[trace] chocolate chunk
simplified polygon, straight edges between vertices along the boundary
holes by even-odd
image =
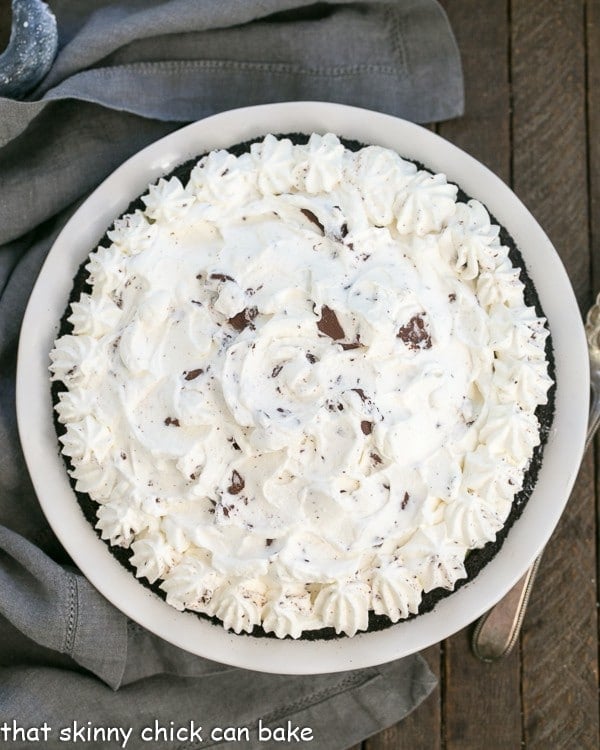
[[[278,376],[282,370],[284,365],[280,364],[274,367],[271,374],[271,378],[274,378]]]
[[[125,452],[122,452],[121,451],[120,456],[122,460],[126,460],[127,456],[126,456]]]
[[[253,329],[252,322],[258,315],[258,309],[254,307],[244,309],[228,320],[228,323],[236,330],[240,332],[250,325]]]
[[[358,339],[357,341],[348,343],[341,343],[342,348],[347,351],[347,350],[351,350],[356,349],[361,347],[362,345]]]
[[[210,274],[209,278],[211,279],[223,281],[234,281],[234,279],[230,276],[225,274],[219,273],[212,273],[214,274]]]
[[[361,429],[364,435],[368,435],[372,433],[372,426],[373,428],[372,422],[371,422],[367,420],[363,420],[362,422],[361,420]]]
[[[238,313],[234,316],[228,320],[229,324],[238,331],[241,332],[248,326],[249,322],[246,317],[245,310]]]
[[[455,293],[450,293],[448,296],[449,301],[452,302],[456,301],[456,297],[457,298]]]
[[[345,334],[334,311],[326,305],[323,305],[321,311],[321,317],[317,324],[317,328],[324,334],[334,340],[344,339]]]
[[[340,230],[340,234],[342,239],[346,237],[349,231],[348,226],[346,222],[345,222],[341,225]]]
[[[415,350],[431,348],[432,344],[431,338],[424,321],[423,314],[415,315],[403,326],[398,330],[397,337],[406,343],[410,349]]]
[[[312,364],[316,363],[318,360],[316,356],[310,352],[306,352],[306,359]]]
[[[176,418],[168,417],[164,420],[164,424],[167,426],[174,426],[179,427],[180,425],[179,420]]]
[[[186,372],[185,374],[185,378],[183,378],[187,381],[190,381],[195,379],[202,374],[203,374],[204,370],[202,368],[198,368],[198,369],[191,370]]]
[[[406,507],[409,501],[410,497],[408,492],[405,492],[404,495],[403,499],[401,503],[401,508],[403,511]]]
[[[274,540],[273,538],[267,538],[265,541],[265,545],[268,547],[270,547],[272,544]]]
[[[245,481],[242,477],[237,470],[233,470],[231,479],[231,483],[227,490],[228,493],[234,495],[239,494],[245,486]]]
[[[315,213],[308,209],[302,208],[301,212],[307,219],[318,227],[324,235],[324,227],[318,218]]]

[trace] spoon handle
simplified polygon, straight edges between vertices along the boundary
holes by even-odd
[[[484,662],[494,662],[506,656],[510,653],[518,639],[532,588],[541,560],[541,553],[535,560],[525,574],[510,590],[500,602],[491,609],[478,621],[472,637],[472,648],[475,655]]]

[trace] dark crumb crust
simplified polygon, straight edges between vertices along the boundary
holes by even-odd
[[[540,426],[540,444],[536,447],[521,490],[514,499],[512,509],[503,527],[498,533],[494,542],[489,542],[482,548],[469,551],[465,561],[467,577],[457,581],[453,591],[439,588],[424,594],[417,614],[422,614],[432,611],[438,602],[470,582],[499,551],[511,527],[520,516],[535,487],[544,449],[553,421],[556,387],[555,378],[555,365],[551,336],[547,337],[545,350],[548,363],[548,372],[554,383],[549,390],[547,404],[538,406],[536,413]],[[521,253],[509,233],[500,225],[500,242],[509,248],[509,256],[514,266],[520,269],[521,280],[524,284],[524,296],[526,304],[534,307],[538,316],[545,317],[535,287],[527,272]],[[75,276],[69,302],[60,323],[58,337],[72,332],[72,326],[67,319],[70,314],[70,305],[79,300],[81,293],[90,293],[92,289],[88,281],[88,273],[85,268],[88,261],[87,256]],[[87,494],[75,491],[75,480],[68,476],[81,509],[87,520],[95,527],[97,504]],[[135,568],[130,564],[131,550],[112,545],[103,540],[112,555],[130,572],[135,573]],[[332,626],[316,630],[303,632],[301,639],[306,640],[317,640],[347,637],[336,633]],[[193,168],[201,155],[180,165],[165,177],[178,177],[185,185]],[[385,629],[394,625],[387,616],[377,615],[369,611],[369,632]],[[252,144],[261,141],[262,137],[231,146],[228,150],[236,156],[248,151]],[[143,577],[138,581],[165,600],[167,595],[159,587],[159,582],[151,584]],[[67,389],[61,381],[54,381],[52,385],[52,398],[55,406],[58,402],[59,393]],[[288,138],[297,144],[305,144],[309,137],[304,134],[294,133],[277,136]],[[340,138],[345,147],[352,151],[358,151],[366,145],[356,141]],[[249,636],[277,638],[273,633],[266,633],[261,626],[255,626]],[[124,215],[146,207],[140,197],[129,205]],[[58,437],[65,432],[65,428],[58,420],[54,411],[54,421]],[[201,613],[195,614],[222,627],[221,620]],[[467,202],[470,198],[459,186],[457,200]],[[106,233],[98,244],[108,247],[111,243]],[[72,467],[69,457],[62,455],[68,470]],[[422,163],[409,159],[420,169],[428,169]],[[492,223],[499,224],[491,214]]]

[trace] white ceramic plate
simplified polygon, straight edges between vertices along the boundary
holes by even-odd
[[[556,251],[529,212],[504,183],[480,163],[430,131],[388,115],[330,103],[294,102],[245,108],[226,112],[187,126],[142,150],[109,176],[71,218],[51,249],[31,296],[22,327],[18,357],[17,406],[20,435],[29,470],[43,510],[60,541],[88,579],[119,609],[154,633],[188,651],[232,665],[280,673],[324,673],[379,664],[413,653],[441,640],[470,623],[500,599],[520,577],[547,542],[566,504],[582,457],[587,420],[589,384],[585,335],[572,288]],[[332,132],[353,139],[394,149],[404,156],[421,161],[430,169],[443,172],[472,196],[482,201],[514,237],[537,289],[551,329],[555,349],[557,384],[555,417],[535,491],[498,554],[473,581],[439,603],[433,611],[380,632],[359,634],[355,637],[316,642],[253,638],[231,634],[191,613],[179,613],[135,580],[114,558],[81,513],[58,450],[53,421],[48,369],[49,356],[77,269],[114,219],[155,179],[191,157],[268,133],[268,132]]]

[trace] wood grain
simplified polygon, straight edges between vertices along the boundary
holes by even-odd
[[[588,233],[586,143],[585,61],[584,0],[543,0],[533,3],[528,0],[512,0],[513,188],[536,217],[549,236],[565,263],[581,307],[586,309],[590,301],[590,267]]]
[[[566,265],[581,308],[586,309],[591,298],[586,137],[585,19],[583,2],[542,0],[536,3],[512,0],[513,176],[515,189],[546,230]],[[566,512],[546,551],[532,597],[522,639],[522,694],[526,748],[598,748],[598,702],[595,532],[594,528],[595,496],[591,458],[588,454]]]
[[[484,664],[474,657],[470,649],[471,629],[467,628],[446,641],[445,680],[446,689],[445,712],[445,737],[447,750],[480,750],[485,746],[489,748],[520,748],[522,735],[520,684],[520,657],[518,648],[502,661],[492,664]]]
[[[593,295],[597,294],[600,290],[600,130],[600,0],[588,0],[586,19],[587,75],[586,85],[587,91],[587,112],[588,128],[587,141],[588,153],[590,236],[591,259],[592,263]]]
[[[480,0],[443,0],[442,4],[446,10],[457,40],[461,55],[465,85],[465,116],[442,123],[439,128],[440,134],[469,153],[487,166],[505,181],[510,182],[510,110],[509,87],[509,21],[506,3],[496,1],[487,4],[483,13]]]

